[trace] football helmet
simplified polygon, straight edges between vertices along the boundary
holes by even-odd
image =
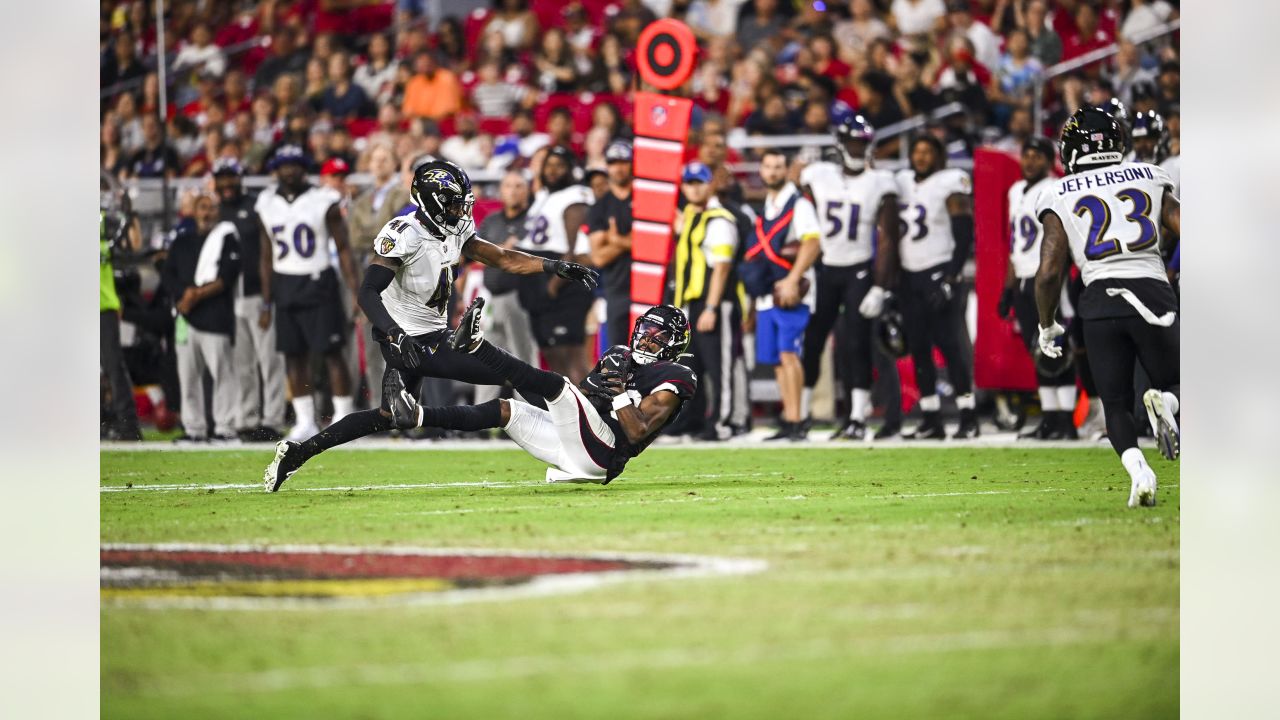
[[[889,300],[885,305],[876,327],[875,340],[881,351],[892,358],[902,358],[907,356],[908,350],[903,317],[893,301]]]
[[[1064,125],[1061,137],[1060,151],[1063,164],[1069,174],[1121,162],[1126,148],[1126,134],[1119,120],[1100,109],[1086,106],[1078,109]]]
[[[690,326],[687,318],[681,310],[671,305],[660,305],[649,309],[637,319],[630,341],[633,362],[639,365],[647,365],[661,360],[674,361],[688,348],[690,340]]]
[[[465,171],[454,163],[444,160],[432,160],[422,164],[414,172],[410,195],[420,214],[440,235],[464,235],[474,223],[473,212],[475,198],[470,180]]]
[[[862,115],[849,113],[842,116],[833,124],[831,130],[844,168],[853,173],[860,173],[867,167],[875,139],[875,129]]]
[[[1154,111],[1139,112],[1134,115],[1130,135],[1135,161],[1158,164],[1167,158],[1169,150],[1169,139],[1165,124],[1161,115]]]

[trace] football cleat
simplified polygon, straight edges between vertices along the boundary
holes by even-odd
[[[956,432],[952,435],[952,439],[970,439],[979,437],[980,433],[980,428],[976,416],[976,412],[972,409],[962,409],[960,412],[960,422]]]
[[[1151,507],[1156,506],[1157,480],[1155,473],[1149,468],[1144,468],[1144,472],[1132,478],[1131,487],[1131,492],[1128,502],[1128,507],[1135,508],[1140,506]]]
[[[383,398],[389,407],[394,425],[398,430],[409,430],[421,426],[423,412],[415,397],[407,390],[399,370],[392,368],[387,368],[383,381]]]
[[[939,412],[925,412],[921,423],[912,431],[903,435],[903,440],[943,440],[947,438],[944,426]]]
[[[867,433],[865,423],[852,420],[848,420],[845,425],[831,436],[831,440],[844,440],[861,441],[865,440]]]
[[[449,340],[450,347],[455,351],[473,353],[478,349],[483,338],[481,323],[485,301],[483,297],[477,297],[464,313]]]
[[[282,484],[301,467],[302,463],[298,460],[297,453],[293,453],[293,458],[289,457],[290,453],[298,448],[300,444],[287,440],[283,440],[276,444],[276,452],[273,461],[269,464],[264,473],[264,488],[266,492],[271,493],[277,492]]]
[[[765,442],[772,441],[787,440],[792,438],[795,432],[795,428],[800,423],[792,423],[785,421],[780,421],[778,430],[774,435],[764,438]]]
[[[1153,434],[1157,440],[1161,454],[1167,459],[1174,460],[1179,456],[1180,433],[1178,425],[1163,392],[1156,389],[1150,389],[1143,394],[1143,403],[1147,411],[1149,421]]]
[[[878,441],[890,439],[897,436],[901,433],[901,425],[896,422],[887,422],[874,432],[872,437],[873,441]]]

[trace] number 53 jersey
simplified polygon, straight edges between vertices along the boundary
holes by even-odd
[[[1042,191],[1037,207],[1037,216],[1042,222],[1046,213],[1053,212],[1063,224],[1075,264],[1079,267],[1086,286],[1098,280],[1152,279],[1167,283],[1167,277],[1160,251],[1160,223],[1165,189],[1173,190],[1173,181],[1163,168],[1151,164],[1131,162],[1085,171],[1059,179]]]
[[[447,328],[447,309],[453,281],[456,276],[463,246],[475,233],[469,230],[466,235],[448,235],[442,239],[432,234],[414,214],[395,218],[388,222],[374,239],[374,250],[379,256],[401,259],[402,265],[397,269],[394,281],[382,292],[382,299],[389,314],[407,334],[416,336]]]

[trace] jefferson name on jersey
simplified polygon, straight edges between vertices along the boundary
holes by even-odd
[[[899,199],[901,205],[902,235],[900,245],[900,258],[903,269],[912,272],[924,271],[951,260],[955,246],[946,199],[955,194],[972,195],[972,183],[967,173],[957,168],[943,168],[918,182],[912,170],[903,170],[898,173]]]
[[[446,316],[451,289],[461,258],[462,247],[475,233],[469,230],[466,236],[452,234],[440,240],[412,214],[391,219],[373,240],[374,250],[379,256],[401,259],[402,265],[397,269],[394,281],[381,293],[387,312],[408,335],[419,335],[447,328]]]
[[[273,243],[273,272],[285,275],[305,275],[316,276],[330,267],[330,236],[326,219],[329,209],[342,198],[339,193],[331,188],[310,186],[290,202],[274,186],[259,194],[254,206]]]
[[[821,240],[823,265],[835,267],[845,267],[870,261],[875,255],[874,241],[877,236],[877,222],[881,201],[887,195],[898,193],[898,188],[890,171],[869,169],[854,176],[846,175],[838,164],[827,162],[819,162],[808,166],[801,172],[801,185],[810,188],[823,229]]]

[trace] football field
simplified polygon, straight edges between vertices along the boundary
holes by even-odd
[[[260,478],[272,452],[267,448],[174,452],[104,450],[101,454],[101,542],[119,558],[158,545],[204,549],[305,547],[511,551],[517,566],[533,551],[603,563],[626,557],[650,563],[631,580],[624,570],[582,574],[580,581],[540,584],[515,570],[495,579],[396,579],[327,586],[302,571],[165,593],[162,578],[108,587],[104,568],[101,649],[102,715],[109,718],[401,718],[1176,718],[1179,684],[1179,467],[1145,451],[1161,481],[1158,507],[1128,510],[1128,480],[1110,448],[962,447],[657,447],[631,462],[624,477],[606,487],[544,484],[543,466],[508,444],[494,442],[467,449],[349,449],[319,455],[275,495],[262,493]],[[241,604],[218,603],[218,594],[239,592]],[[698,556],[685,571],[673,555]]]

